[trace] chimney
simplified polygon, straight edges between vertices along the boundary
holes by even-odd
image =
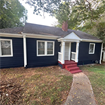
[[[67,31],[68,29],[68,25],[67,21],[64,21],[62,25],[62,29],[63,31]]]

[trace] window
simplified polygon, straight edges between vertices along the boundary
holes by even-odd
[[[94,54],[95,52],[95,43],[90,43],[89,48],[89,54]]]
[[[45,54],[45,43],[43,42],[38,42],[38,54],[40,55],[41,54]]]
[[[54,55],[54,41],[48,41],[38,40],[37,43],[37,56],[47,56]]]
[[[0,39],[0,57],[4,57],[13,56],[12,49],[12,40],[8,39]]]
[[[47,54],[53,54],[53,42],[47,42]]]

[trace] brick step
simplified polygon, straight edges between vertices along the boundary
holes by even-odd
[[[67,62],[67,63],[64,64],[67,65],[78,64],[76,62],[72,62],[72,63]]]
[[[75,70],[68,70],[69,72],[78,71],[81,69],[77,69]]]
[[[80,70],[76,70],[75,71],[71,71],[69,72],[73,74],[83,72]]]
[[[68,69],[70,71],[79,70],[79,67],[74,67],[70,68],[65,68]]]
[[[77,67],[77,64],[71,64],[69,65],[65,65],[65,68]]]
[[[72,73],[72,74],[82,72],[77,65],[78,64],[74,61],[72,61],[66,60],[65,63],[65,69]]]
[[[70,60],[65,60],[65,62],[74,62],[76,61]]]

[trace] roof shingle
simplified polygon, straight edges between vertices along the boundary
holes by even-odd
[[[0,29],[0,33],[9,33],[20,34],[20,32],[22,32],[24,27],[16,27],[14,28],[10,28]]]
[[[37,34],[46,35],[55,36],[59,36],[63,37],[70,34],[72,32],[74,32],[79,38],[84,39],[101,40],[99,39],[98,38],[84,32],[80,31],[79,31],[68,29],[68,31],[64,32],[66,31],[64,31],[60,28],[53,27],[41,25],[36,24],[26,23],[24,27],[9,28],[4,29],[0,29],[0,32],[3,33],[12,33],[19,34],[21,32],[31,34]]]

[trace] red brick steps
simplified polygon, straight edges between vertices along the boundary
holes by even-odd
[[[73,61],[65,61],[65,69],[71,72],[72,74],[82,72],[77,65],[77,63]]]

